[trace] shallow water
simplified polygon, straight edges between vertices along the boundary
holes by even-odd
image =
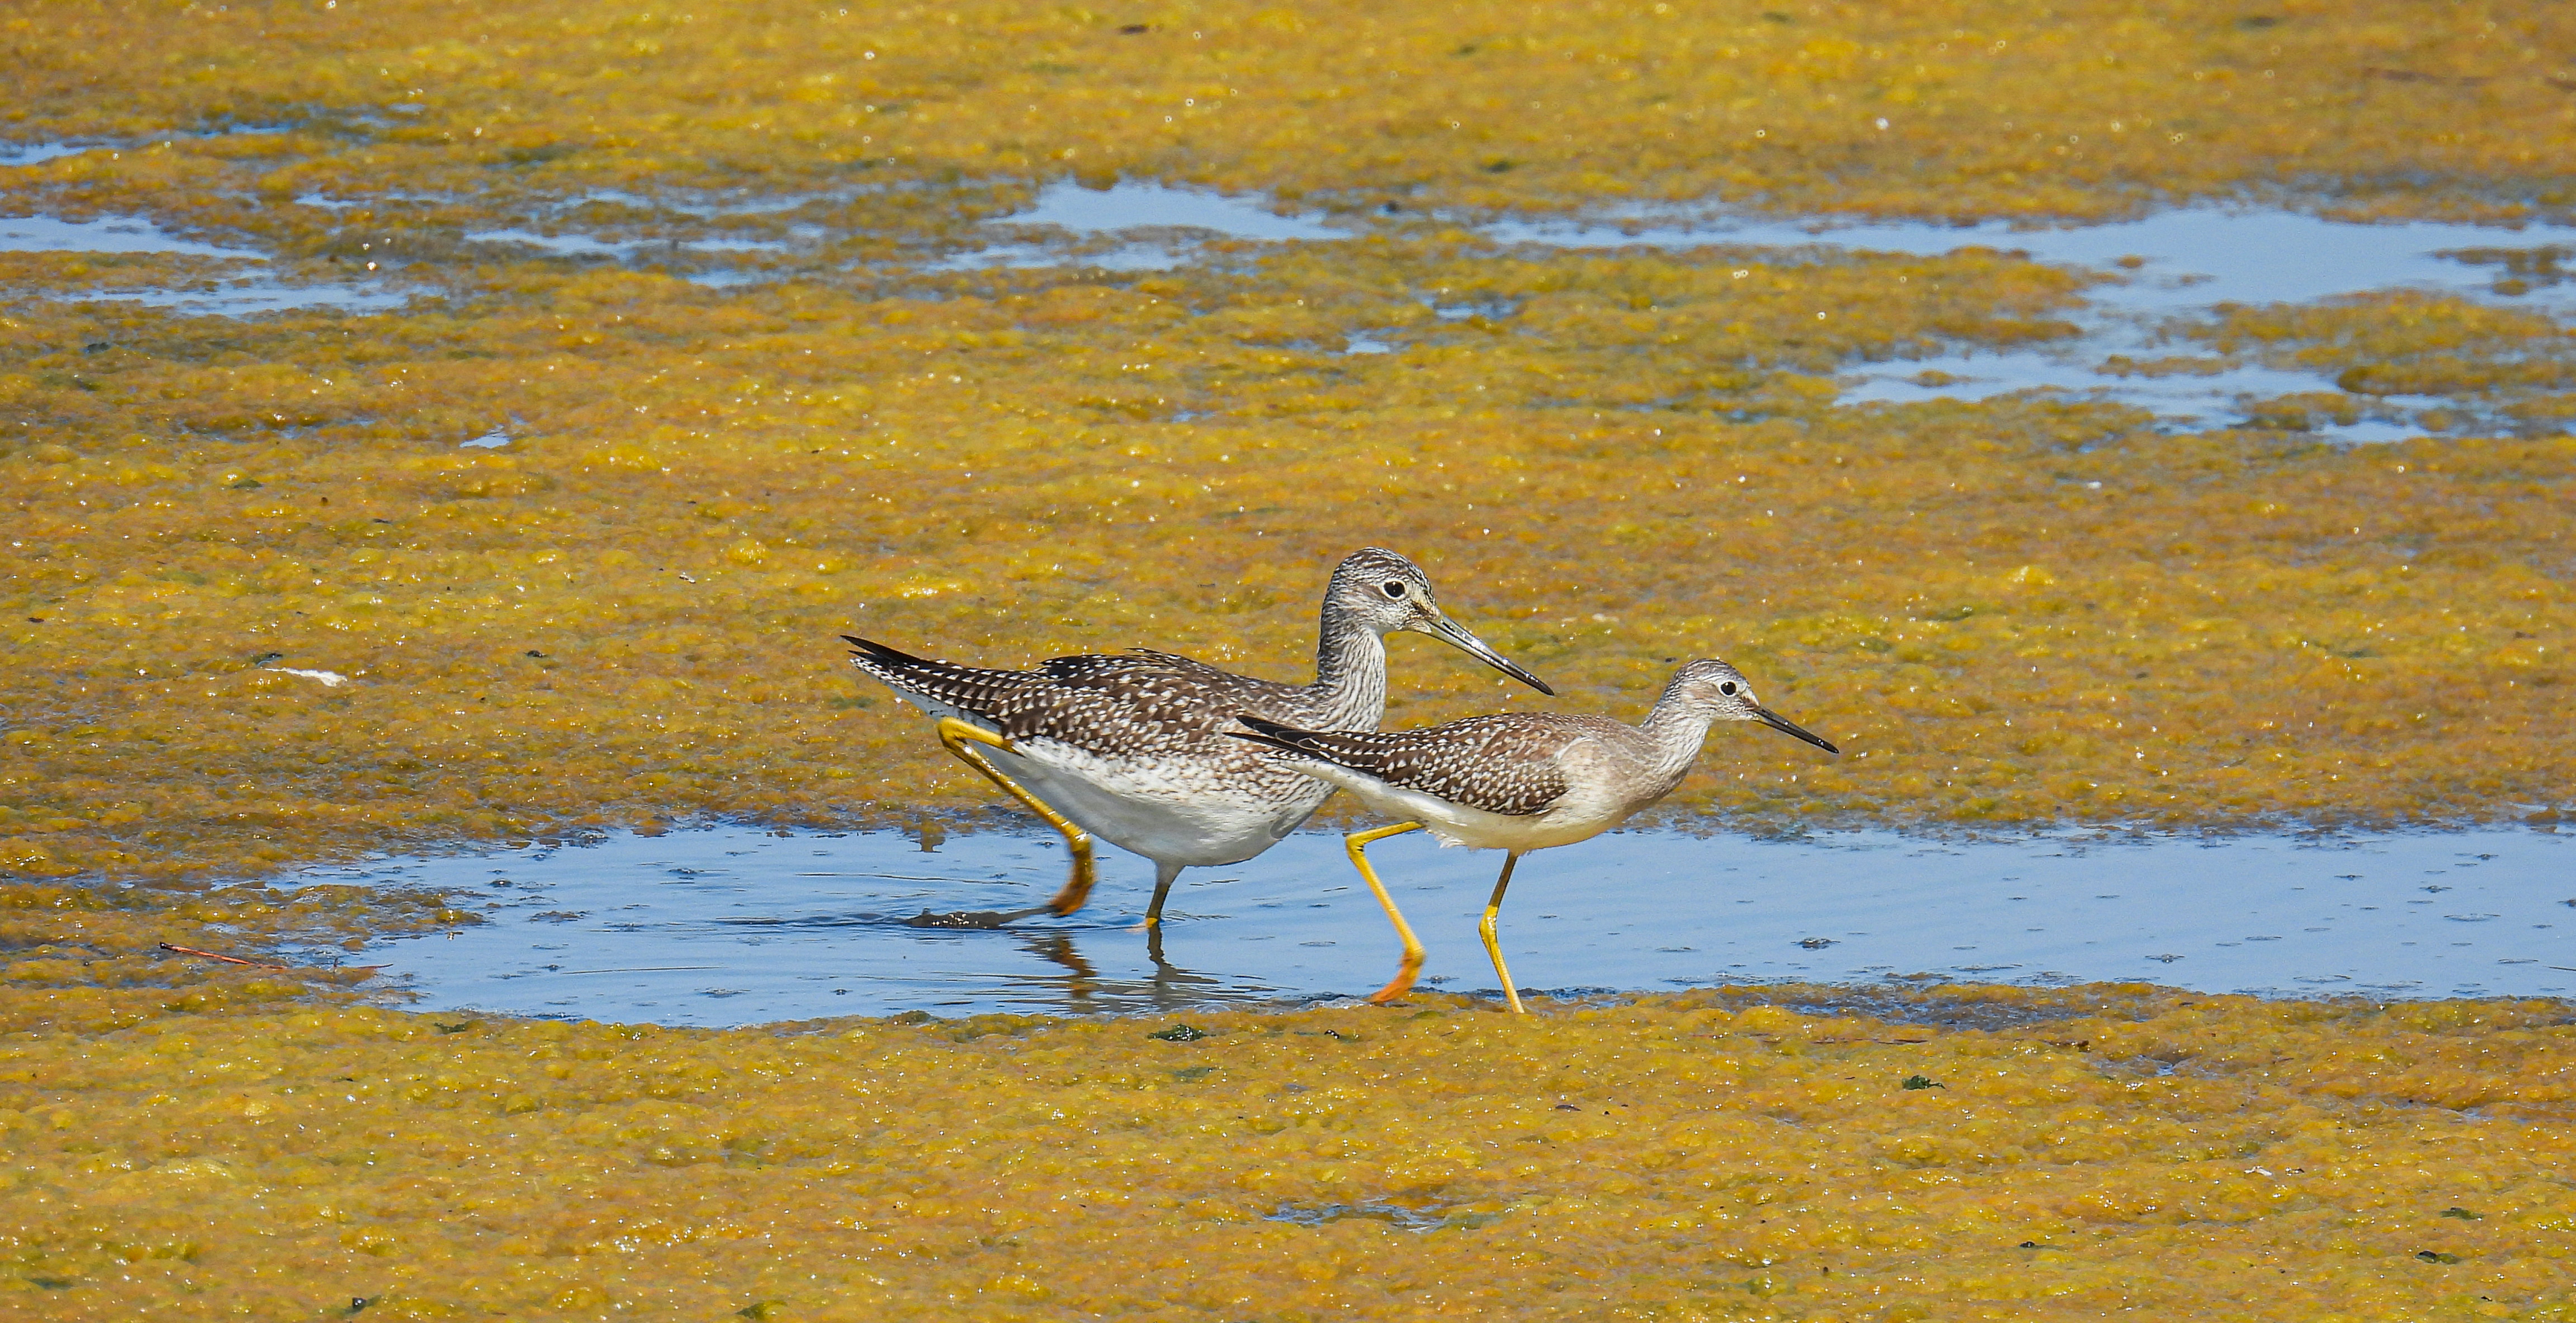
[[[2049,346],[1851,366],[1842,376],[1841,403],[1976,400],[2023,390],[2058,392],[2145,408],[2172,426],[2229,426],[2269,397],[2340,390],[2325,375],[2245,364],[2207,375],[2129,376],[2110,369],[2115,355],[2152,357],[2192,349],[2165,338],[2169,322],[2227,304],[2296,303],[2395,287],[2437,291],[2565,315],[2576,310],[2576,283],[2544,279],[2505,286],[2504,254],[2576,247],[2576,227],[2350,223],[2286,211],[2195,207],[2115,224],[2051,228],[1899,222],[1698,220],[1688,223],[1556,224],[1508,221],[1478,227],[1495,241],[1572,248],[1744,246],[1938,255],[1971,245],[2025,252],[2038,260],[2095,268],[2118,277],[2090,292],[2077,339]],[[1259,201],[1140,181],[1096,191],[1063,180],[1041,189],[1030,209],[989,222],[987,245],[940,261],[945,269],[1078,263],[1113,270],[1164,270],[1194,261],[1207,237],[1266,243],[1346,239],[1366,225],[1274,211]],[[824,229],[800,225],[794,244],[777,238],[699,237],[676,241],[581,229],[581,208],[596,201],[707,218],[796,208],[812,198],[730,197],[696,206],[601,191],[554,209],[544,227],[476,231],[462,237],[565,257],[615,261],[687,258],[687,279],[719,287],[775,278],[733,263],[830,239]],[[400,306],[402,296],[343,284],[289,285],[256,273],[211,290],[118,290],[88,297],[179,306],[228,316],[310,305],[370,310]],[[264,261],[260,253],[187,242],[136,219],[73,222],[40,217],[0,221],[0,251],[166,252]],[[2413,411],[2459,401],[2389,398],[2366,401],[2368,416],[2346,424],[2317,420],[2315,435],[2344,443],[2387,442],[2421,434]],[[0,164],[25,164],[78,149],[27,143]],[[1351,337],[1348,353],[1375,354],[1393,347],[1364,334]],[[2462,260],[2463,250],[2488,250],[2483,261]]]
[[[2039,260],[2123,271],[2124,281],[2091,290],[2081,341],[2054,349],[1953,355],[1863,371],[1842,398],[1847,402],[1951,397],[1970,400],[2026,389],[2061,390],[2146,408],[2175,423],[2214,425],[2232,421],[2249,401],[2300,392],[2340,390],[2328,376],[2250,365],[2207,376],[2124,377],[2101,370],[2111,354],[2188,351],[2158,335],[2163,321],[2225,304],[2301,303],[2372,290],[2402,288],[2435,291],[2566,314],[2569,301],[2559,295],[2509,296],[2495,292],[2496,270],[2441,255],[2461,249],[2548,247],[2576,240],[2576,227],[2531,226],[2519,229],[2426,223],[2369,225],[2283,212],[2188,209],[2126,223],[2066,229],[2015,230],[1996,222],[1970,227],[1869,225],[1828,230],[1810,236],[1850,248],[1935,254],[1972,243],[2026,251]],[[1775,225],[1722,231],[1649,230],[1634,238],[1596,228],[1554,238],[1554,242],[1688,246],[1718,241],[1786,244],[1806,231]],[[2421,429],[2383,418],[2316,429],[2324,437],[2350,443],[2391,441],[2421,434]],[[1926,385],[1912,379],[1928,369],[1966,380]],[[2387,399],[2382,406],[2431,407],[2437,399]],[[2144,261],[2132,270],[2114,265],[2131,256]]]
[[[173,236],[151,221],[127,216],[79,221],[35,216],[0,219],[0,252],[156,253],[232,259],[251,269],[222,279],[212,288],[117,288],[73,295],[77,301],[124,302],[177,307],[193,312],[238,316],[290,308],[330,307],[356,311],[376,311],[402,306],[408,299],[402,294],[331,283],[290,285],[255,268],[269,259],[259,252],[206,244]]]
[[[1232,238],[1261,241],[1338,240],[1351,235],[1304,216],[1279,214],[1251,200],[1145,182],[1122,183],[1105,190],[1088,189],[1064,181],[1041,190],[1033,209],[1006,217],[1005,224],[1056,226],[1075,231],[1113,231],[1137,226],[1200,229]]]
[[[44,216],[0,218],[0,251],[34,252],[166,253],[257,261],[266,260],[256,252],[199,243],[171,235],[151,221],[127,216],[86,221],[70,221]]]
[[[28,166],[97,149],[96,145],[82,145],[54,142],[44,143],[14,143],[0,144],[0,168]]]
[[[2149,342],[2145,335],[2117,336],[2099,327],[2076,348],[1962,353],[1876,365],[1844,375],[1840,403],[1888,402],[1903,403],[1936,398],[1978,400],[2024,390],[2065,392],[2148,409],[2168,424],[2222,426],[2235,421],[2252,402],[2297,393],[2338,389],[2320,375],[2248,364],[2205,376],[2119,377],[2094,370],[2108,352],[2143,349]],[[2423,434],[2423,429],[2381,419],[2365,419],[2347,425],[2320,423],[2315,430],[2322,437],[2350,444],[2392,442]],[[2409,409],[2434,407],[2444,401],[2425,397],[2380,397],[2385,404]]]
[[[1329,227],[1308,216],[1278,214],[1251,200],[1146,182],[1123,182],[1102,191],[1060,181],[1041,190],[1033,207],[990,223],[1004,233],[1013,227],[1050,227],[1078,235],[1116,234],[1125,231],[1157,232],[1106,252],[1085,252],[1077,259],[1084,264],[1114,270],[1157,270],[1179,266],[1190,259],[1189,243],[1201,234],[1258,242],[1342,240],[1352,237],[1352,232]],[[1011,241],[951,259],[949,267],[1049,265],[1073,260],[1061,249],[1037,243]]]
[[[2369,289],[2409,287],[2489,293],[2496,271],[2438,255],[2444,251],[2483,247],[2526,248],[2576,243],[2576,227],[2537,225],[2510,227],[2436,223],[2364,224],[2285,211],[2189,208],[2162,212],[2131,222],[2056,228],[2016,228],[2004,222],[1959,225],[1889,222],[1843,225],[1826,222],[1722,223],[1637,229],[1598,226],[1558,227],[1512,222],[1488,228],[1497,239],[1575,247],[1748,245],[1775,247],[1821,244],[1853,250],[1938,255],[1971,245],[2026,252],[2040,261],[2109,268],[2126,256],[2144,259],[2128,283],[2106,293],[2126,310],[2172,313],[2221,303],[2303,302]]]
[[[1911,976],[2009,984],[2132,979],[2207,991],[2412,997],[2576,994],[2576,836],[2502,828],[2456,832],[2317,837],[2270,834],[2217,839],[2057,834],[2003,841],[1950,841],[1862,831],[1787,841],[1627,832],[1525,859],[1502,917],[1505,952],[1524,988],[1618,992],[1738,982],[1867,982]],[[1366,995],[1395,971],[1397,941],[1332,833],[1300,833],[1248,865],[1186,872],[1171,898],[1159,965],[1137,921],[1150,894],[1150,865],[1104,848],[1102,884],[1085,912],[981,928],[907,926],[923,913],[1006,912],[1039,905],[1061,880],[1063,852],[1055,838],[995,833],[950,836],[932,853],[897,833],[792,834],[737,827],[469,856],[384,859],[300,879],[446,887],[489,920],[442,937],[385,941],[350,962],[384,964],[435,1009],[721,1027],[838,1014],[1137,1011],[1219,1003]],[[1438,848],[1419,833],[1378,843],[1370,853],[1429,950],[1423,984],[1452,992],[1498,987],[1474,931],[1500,855]]]
[[[1496,241],[1576,248],[1745,246],[1942,255],[1970,245],[2025,252],[2037,260],[2109,270],[2121,279],[2090,291],[2079,340],[2042,349],[1957,354],[1856,368],[1844,376],[1843,403],[1951,398],[1973,400],[2023,390],[2063,391],[2144,408],[2177,425],[2225,425],[2264,397],[2340,389],[2323,375],[2249,365],[2206,376],[2123,376],[2101,370],[2112,355],[2176,351],[2160,335],[2165,322],[2225,304],[2297,303],[2393,287],[2439,291],[2566,314],[2576,299],[2553,283],[2521,296],[2496,292],[2502,266],[2443,255],[2461,250],[2561,248],[2576,242],[2576,227],[2536,225],[2512,228],[2433,223],[2361,224],[2284,211],[2188,208],[2114,224],[2031,230],[1996,221],[1964,226],[1923,222],[1723,221],[1686,225],[1557,225],[1508,221],[1479,227]],[[1318,224],[1276,216],[1252,204],[1150,184],[1123,184],[1101,192],[1061,182],[1041,192],[1036,206],[1001,223],[1056,226],[1083,235],[1186,225],[1241,239],[1344,238]],[[1089,262],[1119,269],[1165,267],[1186,260],[1183,250],[1140,240]],[[2319,436],[2349,443],[2394,441],[2422,431],[2386,418],[2317,427]],[[1028,264],[1065,258],[1028,245],[1006,245],[960,262]],[[1385,345],[1354,339],[1352,352],[1383,352]],[[2386,405],[2428,407],[2440,401],[2389,400]]]
[[[635,238],[625,239],[604,239],[576,232],[544,232],[517,227],[469,232],[463,237],[470,242],[505,245],[533,249],[553,257],[626,260],[648,252],[659,258],[694,257],[710,254],[748,254],[785,252],[789,245],[779,241],[720,238],[700,238],[683,241]],[[738,273],[712,272],[718,279]]]

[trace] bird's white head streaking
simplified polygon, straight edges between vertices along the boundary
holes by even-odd
[[[1398,632],[1416,632],[1448,643],[1499,671],[1548,695],[1555,692],[1531,673],[1507,659],[1441,612],[1425,574],[1409,559],[1393,551],[1370,546],[1348,555],[1337,567],[1327,587],[1323,608],[1324,634],[1319,655],[1319,670],[1334,669],[1338,630],[1362,630],[1379,637]]]
[[[1836,746],[1760,705],[1749,680],[1730,664],[1713,658],[1690,661],[1675,675],[1643,728],[1652,732],[1659,723],[1678,720],[1711,723],[1718,721],[1755,721],[1795,737],[1831,753],[1838,753]]]

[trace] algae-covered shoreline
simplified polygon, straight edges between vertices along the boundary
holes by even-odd
[[[2121,1311],[2229,1319],[2560,1318],[2567,1314],[2569,1049],[2565,1003],[2287,1004],[2100,984],[2051,993],[1949,987],[1862,995],[1822,988],[1729,989],[1508,1017],[1458,998],[1418,997],[1410,1007],[1144,1019],[823,1022],[726,1032],[415,1016],[272,1000],[173,1014],[155,994],[68,992],[12,997],[5,1074],[14,1308],[56,1317],[1202,1318],[2086,1319]]]
[[[1678,655],[1727,655],[1854,749],[1817,776],[1775,752],[1684,788],[1685,807],[1770,825],[2547,821],[2576,777],[2559,730],[2569,629],[2571,336],[2546,303],[2408,291],[2208,311],[2120,372],[2187,376],[2250,361],[2321,379],[2192,428],[2062,392],[1846,405],[1836,376],[1856,366],[2074,344],[2093,288],[2146,277],[1970,246],[1939,256],[1787,248],[1545,249],[1460,228],[1475,215],[1638,214],[1639,194],[1800,214],[2088,218],[2201,199],[2391,216],[2560,217],[2548,147],[2576,125],[2548,15],[2071,10],[1473,10],[1458,21],[1312,7],[1133,16],[1016,8],[631,14],[571,3],[449,23],[359,4],[185,9],[167,23],[40,5],[12,21],[29,80],[5,136],[89,148],[0,167],[0,203],[51,217],[129,215],[265,258],[266,279],[411,296],[408,308],[211,316],[99,296],[220,279],[204,254],[0,252],[0,488],[10,509],[0,866],[21,878],[236,879],[380,844],[500,839],[676,817],[880,822],[987,801],[837,658],[851,629],[994,665],[1146,643],[1280,676],[1301,667],[1322,565],[1378,541],[1422,559],[1451,606],[1588,708],[1633,709]],[[1319,203],[1314,173],[1404,193],[1337,213],[1344,239],[1205,243],[1176,268],[954,266],[1040,184],[1124,173]],[[1399,653],[1398,725],[1525,700],[1437,658]],[[2318,430],[2362,414],[2403,420],[2426,439],[2354,448]],[[2546,296],[2552,259],[2499,246],[2481,258]],[[1436,134],[1396,130],[1423,98],[1476,107]],[[1457,149],[1456,135],[1515,141],[1509,170]],[[2035,122],[2081,141],[2023,145]]]
[[[850,827],[986,813],[990,796],[837,656],[851,630],[992,665],[1144,643],[1279,677],[1303,666],[1323,566],[1369,542],[1418,558],[1452,612],[1585,709],[1635,715],[1679,656],[1724,655],[1849,755],[1822,769],[1759,746],[1718,752],[1673,807],[1702,829],[2335,826],[2563,821],[2576,771],[2567,707],[2576,368],[2555,250],[2494,231],[2486,289],[2400,289],[2182,313],[2117,372],[2179,378],[2257,366],[2310,379],[2190,424],[2063,391],[1848,402],[1856,369],[2084,345],[2097,291],[2156,272],[2043,263],[1998,242],[1932,255],[1728,242],[1582,249],[1496,239],[1495,221],[1662,224],[1712,215],[2074,224],[2186,205],[2268,205],[2360,221],[2575,219],[2576,81],[2566,14],[2492,6],[1456,6],[672,8],[543,2],[500,11],[338,0],[325,4],[23,4],[3,19],[15,83],[0,124],[0,211],[159,251],[0,251],[0,1109],[7,1308],[57,1317],[1594,1318],[2564,1317],[2569,1014],[2564,1002],[2273,1003],[2117,985],[1887,994],[1755,988],[1547,1008],[1524,1024],[1437,994],[1396,1009],[1192,1014],[1199,1040],[1150,1039],[1169,1020],[850,1022],[702,1032],[403,1013],[312,955],[471,920],[437,893],[272,883],[309,863],[711,820]],[[1064,180],[1209,188],[1310,217],[1293,243],[1180,235],[1170,263],[1124,264],[1117,240],[1010,229],[1010,215]],[[1534,702],[1445,656],[1397,645],[1394,726]],[[2365,417],[2410,439],[2350,446],[2335,429]],[[220,966],[165,943],[294,967]]]

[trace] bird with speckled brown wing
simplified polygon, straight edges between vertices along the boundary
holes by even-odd
[[[1411,732],[1305,730],[1258,714],[1245,714],[1234,737],[1297,772],[1351,791],[1376,811],[1407,820],[1347,837],[1346,849],[1356,868],[1380,896],[1387,894],[1363,850],[1373,840],[1426,828],[1445,845],[1506,849],[1507,857],[1479,928],[1513,1013],[1525,1011],[1499,946],[1496,928],[1500,906],[1519,856],[1527,851],[1578,842],[1616,826],[1671,792],[1695,764],[1710,726],[1717,721],[1757,721],[1835,754],[1835,746],[1759,705],[1743,674],[1712,658],[1683,666],[1640,727],[1593,715],[1526,713],[1479,716]],[[1407,955],[1398,975],[1371,1000],[1390,1001],[1410,988],[1421,963],[1420,945],[1399,919]]]
[[[1047,905],[996,920],[1040,912],[1069,914],[1083,905],[1097,877],[1090,838],[1097,836],[1155,861],[1158,880],[1144,921],[1159,943],[1162,909],[1175,878],[1184,867],[1236,863],[1262,853],[1312,814],[1333,787],[1286,768],[1225,733],[1243,715],[1324,731],[1372,730],[1382,718],[1387,690],[1385,635],[1409,630],[1440,639],[1546,694],[1552,690],[1443,614],[1421,569],[1395,552],[1368,547],[1343,559],[1323,594],[1315,679],[1303,686],[1238,675],[1183,657],[1149,650],[1056,658],[1029,670],[986,669],[920,657],[848,635],[855,665],[934,717],[944,746],[1064,834],[1073,857],[1069,880]],[[1381,887],[1379,898],[1401,930],[1405,923]]]

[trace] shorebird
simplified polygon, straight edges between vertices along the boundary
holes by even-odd
[[[1446,846],[1505,849],[1507,856],[1479,930],[1513,1013],[1526,1013],[1497,940],[1498,912],[1518,859],[1529,851],[1583,841],[1617,825],[1674,790],[1695,762],[1712,723],[1754,720],[1836,754],[1836,746],[1758,704],[1745,676],[1722,661],[1706,658],[1683,666],[1640,727],[1590,715],[1519,713],[1479,716],[1413,732],[1307,730],[1253,713],[1238,718],[1249,730],[1233,737],[1265,749],[1283,766],[1354,793],[1373,810],[1408,821],[1349,835],[1345,846],[1355,866],[1383,901],[1388,894],[1363,853],[1371,841],[1426,828]],[[1402,971],[1371,1001],[1390,1001],[1409,989],[1423,957],[1408,925],[1395,916],[1406,954]]]
[[[1369,547],[1344,558],[1331,577],[1322,602],[1315,680],[1302,686],[1235,675],[1188,658],[1150,650],[1054,658],[1026,671],[983,669],[924,659],[851,635],[854,664],[936,719],[940,739],[948,749],[1063,834],[1073,857],[1068,881],[1048,904],[995,920],[1046,911],[1061,915],[1080,909],[1097,879],[1090,837],[1095,835],[1156,862],[1156,887],[1144,921],[1157,938],[1167,893],[1183,868],[1241,862],[1263,852],[1309,817],[1334,787],[1287,769],[1224,733],[1236,717],[1246,714],[1319,730],[1372,730],[1383,717],[1387,684],[1384,635],[1402,630],[1428,634],[1547,694],[1554,691],[1441,613],[1423,572],[1398,553]],[[1377,895],[1400,930],[1404,920],[1381,887]]]

